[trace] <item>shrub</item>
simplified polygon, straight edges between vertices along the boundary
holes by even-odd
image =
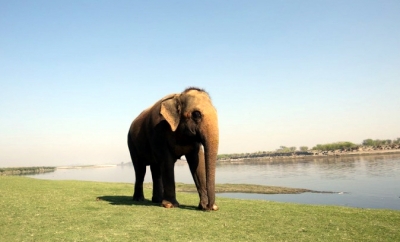
[[[329,151],[336,150],[341,149],[339,150],[355,148],[357,147],[357,145],[351,142],[337,142],[335,143],[323,144],[319,144],[314,147],[313,146],[313,150]]]
[[[300,151],[304,151],[302,152],[308,151],[308,147],[306,146],[301,146],[300,149]]]

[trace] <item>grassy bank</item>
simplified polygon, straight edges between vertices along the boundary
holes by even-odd
[[[217,198],[220,210],[216,212],[204,212],[194,209],[198,202],[197,194],[178,192],[178,198],[182,207],[175,209],[166,209],[148,202],[142,203],[132,203],[131,198],[133,189],[132,184],[39,180],[22,177],[0,177],[0,227],[2,241],[129,241],[248,241],[340,241],[344,240],[361,241],[400,241],[400,211],[360,209],[331,206],[322,206],[302,205],[262,201],[241,200]],[[146,197],[151,198],[150,189],[145,189]]]

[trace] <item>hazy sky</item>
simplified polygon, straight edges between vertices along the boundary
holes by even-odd
[[[282,146],[313,146],[317,144],[341,141],[360,143],[365,139],[394,139],[400,136],[400,0],[287,1],[259,1],[110,1],[88,0],[70,1],[4,1],[0,0],[0,167],[21,166],[119,163],[130,161],[126,140],[129,125],[140,112],[167,94],[180,92],[189,86],[200,86],[209,92],[218,111],[220,128],[220,153],[238,153],[274,150]]]

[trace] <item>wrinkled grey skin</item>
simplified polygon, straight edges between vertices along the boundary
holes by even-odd
[[[178,207],[179,203],[176,199],[174,171],[175,161],[182,156],[186,157],[191,172],[200,198],[199,209],[208,210],[217,210],[218,208],[215,204],[215,172],[219,138],[217,113],[211,102],[210,98],[204,90],[196,88],[188,88],[182,93],[168,95],[140,114],[131,125],[128,136],[128,145],[136,176],[133,200],[138,201],[144,200],[143,183],[147,165],[150,165],[153,182],[153,191],[152,202],[161,203],[165,208]]]

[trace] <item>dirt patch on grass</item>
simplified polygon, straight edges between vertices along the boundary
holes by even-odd
[[[294,188],[274,186],[257,185],[247,184],[216,184],[215,191],[217,193],[245,193],[268,194],[298,194],[307,192],[314,193],[333,193],[335,192],[323,191],[317,191],[306,189],[298,188]],[[190,184],[176,183],[176,192],[197,192],[196,188],[194,184]],[[145,183],[144,186],[145,188],[152,189],[152,183]]]

